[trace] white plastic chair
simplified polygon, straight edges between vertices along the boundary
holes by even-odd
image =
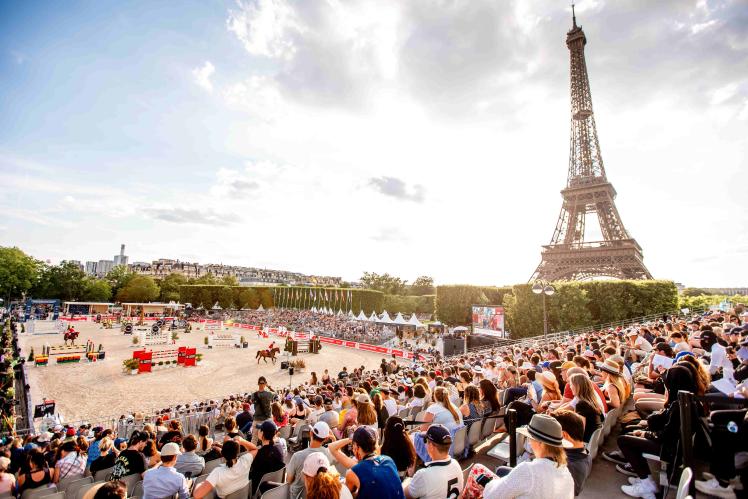
[[[269,490],[262,494],[261,499],[288,499],[290,492],[290,487],[288,483],[284,484]]]
[[[679,482],[676,495],[676,499],[685,499],[689,494],[690,484],[693,478],[693,471],[689,466],[683,469]]]
[[[284,482],[285,478],[286,468],[284,467],[276,471],[265,473],[261,478],[257,487],[254,497],[259,499],[260,495],[260,487],[263,483],[268,482],[276,482],[280,483]]]

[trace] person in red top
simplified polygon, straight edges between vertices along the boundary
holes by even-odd
[[[602,404],[603,410],[607,415],[608,409],[606,401],[604,394],[601,389],[597,384],[597,383],[592,382],[593,388],[600,398]],[[567,383],[564,390],[563,397],[563,402],[567,402],[574,398],[571,388],[570,383]],[[587,375],[587,371],[582,368],[578,367],[568,369],[567,376],[570,377],[571,375],[579,373]]]

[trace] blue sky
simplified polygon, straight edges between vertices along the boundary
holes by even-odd
[[[42,260],[110,258],[124,242],[132,261],[165,257],[268,267],[356,279],[364,270],[395,273],[411,280],[424,273],[441,282],[500,284],[526,281],[538,263],[540,246],[549,241],[559,211],[568,158],[568,52],[563,42],[571,18],[566,2],[495,2],[481,0],[445,2],[240,0],[176,2],[2,2],[0,8],[0,172],[6,186],[0,195],[0,245],[17,245]],[[740,264],[747,255],[745,176],[748,129],[748,6],[743,1],[628,1],[582,0],[576,11],[588,37],[587,58],[601,148],[608,176],[618,191],[617,205],[627,228],[645,250],[645,261],[653,275],[697,286],[746,285],[748,273]]]

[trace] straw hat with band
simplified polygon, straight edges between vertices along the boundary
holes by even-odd
[[[543,414],[534,414],[528,426],[517,428],[517,432],[527,437],[550,446],[557,447],[571,448],[573,444],[563,439],[563,432],[560,423],[553,417]]]
[[[617,375],[621,375],[620,369],[618,363],[607,358],[603,363],[596,363],[597,368],[607,373]]]

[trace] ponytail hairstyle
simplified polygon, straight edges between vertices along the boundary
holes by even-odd
[[[329,470],[325,467],[320,467],[315,476],[311,478],[311,482],[308,487],[307,493],[307,497],[318,499],[339,499],[342,486],[339,475],[334,468]]]
[[[449,399],[449,395],[447,390],[443,387],[436,387],[433,393],[435,401],[439,403],[449,410],[455,422],[459,423],[460,419],[457,410]]]

